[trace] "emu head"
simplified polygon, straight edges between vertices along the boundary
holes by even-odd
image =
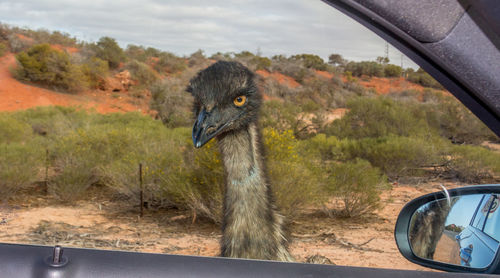
[[[256,86],[254,79],[254,74],[240,63],[234,62],[219,61],[198,73],[191,81],[187,89],[194,97],[194,112],[196,116],[196,120],[194,124],[192,136],[195,147],[198,148],[209,142],[212,138],[222,136],[228,132],[234,131],[248,127],[249,124],[256,121],[261,101],[261,97]]]

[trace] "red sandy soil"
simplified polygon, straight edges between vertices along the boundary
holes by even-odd
[[[424,87],[420,85],[409,82],[402,77],[396,78],[391,78],[373,77],[368,79],[360,78],[359,81],[360,84],[368,88],[374,88],[378,94],[387,94],[392,92],[396,92],[404,90],[412,90],[423,91]]]
[[[147,101],[139,101],[125,93],[121,92],[117,93],[98,91],[90,91],[74,94],[60,93],[21,82],[12,77],[10,70],[16,66],[16,60],[14,55],[10,53],[0,58],[0,111],[10,111],[21,110],[39,106],[48,106],[52,105],[69,106],[78,106],[87,109],[94,109],[99,113],[122,112],[138,111],[147,112],[148,108]],[[67,51],[73,51],[71,48]]]
[[[258,70],[255,72],[264,78],[271,78],[277,81],[279,84],[287,86],[290,88],[296,88],[302,85],[300,85],[300,84],[291,77],[280,73],[278,72],[270,72],[266,70]]]
[[[403,77],[395,78],[373,77],[364,77],[358,78],[360,84],[367,88],[372,88],[379,94],[388,94],[392,92],[400,92],[406,90],[415,90],[419,92],[423,92],[425,88],[418,84],[412,83],[408,81]],[[326,71],[315,70],[317,76],[323,78],[330,79],[336,75]],[[341,76],[343,83],[347,81],[345,77]],[[437,90],[445,94],[449,94],[450,93],[441,90]]]
[[[74,47],[68,47],[57,44],[53,44],[50,46],[54,49],[61,51],[67,51],[69,53],[74,53],[79,52],[79,49]]]
[[[334,74],[326,71],[315,70],[317,76],[328,79],[330,79],[334,77]]]
[[[219,248],[220,230],[218,226],[199,218],[193,225],[191,215],[185,211],[172,210],[160,211],[147,210],[142,219],[138,217],[138,208],[119,200],[112,201],[99,188],[89,194],[87,199],[68,205],[61,204],[40,192],[32,190],[0,207],[0,242],[52,245],[59,244],[66,246],[190,255],[217,256]],[[417,185],[393,185],[393,189],[381,194],[384,207],[380,210],[357,219],[348,219],[329,217],[319,209],[309,209],[301,211],[300,216],[290,224],[291,240],[290,250],[297,262],[305,262],[308,257],[318,254],[327,258],[336,264],[341,265],[418,270],[426,270],[426,268],[411,263],[402,257],[395,244],[393,232],[398,213],[407,202],[420,195],[440,190],[438,181]],[[444,184],[450,188],[458,186]]]

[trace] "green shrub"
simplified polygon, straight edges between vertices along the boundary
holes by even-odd
[[[391,64],[387,64],[389,65],[385,65],[384,69],[384,73],[385,77],[399,77],[402,75],[403,69],[399,66]]]
[[[258,54],[256,55],[248,51],[242,51],[242,52],[234,54],[234,59],[233,59],[227,55],[220,54],[212,56],[218,60],[233,60],[237,61],[241,63],[249,68],[254,71],[259,70],[270,70],[272,63],[271,59],[267,58],[268,57],[263,57]]]
[[[145,86],[149,86],[158,80],[158,76],[157,74],[151,67],[144,63],[139,62],[135,60],[134,60],[127,63],[126,68],[131,74],[132,79],[133,79],[139,82],[139,84]]]
[[[4,113],[0,113],[0,143],[23,142],[24,140],[29,138],[32,133],[31,126],[11,116],[11,114],[3,112]]]
[[[356,140],[343,140],[341,146],[344,159],[350,159],[361,158],[367,160],[374,166],[379,168],[388,176],[394,179],[401,177],[416,176],[422,175],[424,168],[443,164],[443,158],[441,155],[441,150],[445,144],[441,139],[434,137],[425,138],[415,137],[411,137],[389,136],[390,137],[372,138],[367,138]]]
[[[160,207],[168,207],[175,206],[182,209],[191,208],[187,202],[190,188],[190,170],[186,164],[185,157],[186,142],[189,137],[187,129],[165,129],[157,122],[149,122],[143,127],[126,128],[125,133],[133,132],[137,134],[132,147],[128,147],[121,156],[101,166],[100,168],[106,184],[121,194],[127,196],[132,204],[139,204],[139,190],[140,192],[138,169],[139,162],[143,164],[143,184],[146,200],[151,206]]]
[[[108,62],[109,68],[114,69],[118,68],[120,65],[120,63],[125,61],[125,57],[123,49],[118,45],[114,38],[107,37],[103,37],[95,44],[91,46],[97,57]]]
[[[92,57],[83,63],[81,68],[83,73],[87,78],[88,81],[91,88],[98,88],[100,83],[105,79],[109,72],[109,68],[107,62],[96,57]]]
[[[356,160],[343,163],[334,164],[330,170],[330,174],[325,189],[331,196],[334,196],[341,205],[342,209],[334,213],[346,217],[356,217],[368,212],[372,212],[381,207],[380,199],[379,195],[381,191],[388,188],[387,179],[378,169],[371,166],[369,162],[361,159]]]
[[[294,55],[289,58],[293,61],[297,61],[301,62],[304,67],[319,70],[323,70],[321,71],[327,70],[327,65],[322,58],[316,55],[310,54],[302,54],[298,55]]]
[[[300,146],[298,141],[294,136],[291,130],[280,132],[272,128],[268,128],[263,131],[263,135],[266,153],[268,173],[273,192],[276,198],[277,204],[281,212],[289,218],[293,218],[297,213],[299,208],[303,207],[308,204],[317,204],[321,199],[321,180],[319,179],[321,170],[317,165],[312,163],[305,157],[299,155]]]
[[[328,63],[333,65],[336,66],[342,66],[346,64],[346,60],[339,54],[331,54],[330,56],[329,54],[329,59]]]
[[[154,64],[154,66],[155,70],[159,72],[174,73],[182,71],[187,67],[186,63],[186,59],[180,58],[171,53],[166,52],[162,52],[158,58],[158,59]]]
[[[447,166],[447,170],[451,177],[457,178],[461,181],[469,183],[481,183],[486,180],[490,180],[494,177],[500,177],[500,154],[498,153],[479,146],[461,145],[455,145],[451,147],[449,159],[449,163]]]
[[[300,151],[301,155],[305,157],[309,156],[315,159],[321,159],[321,161],[328,161],[340,159],[342,158],[341,147],[342,149],[342,141],[338,139],[334,136],[327,136],[324,134],[318,134],[313,137],[306,140],[300,140]]]
[[[5,201],[12,197],[17,192],[30,186],[31,184],[39,179],[39,171],[41,170],[43,163],[43,149],[35,144],[16,143],[0,143],[0,201]]]
[[[188,186],[183,187],[182,195],[185,203],[195,214],[207,218],[216,223],[222,223],[222,217],[224,186],[224,170],[222,164],[221,157],[215,141],[211,141],[201,149],[196,150],[190,145],[190,153],[186,161],[189,166],[189,182]]]
[[[498,140],[498,137],[482,122],[463,105],[454,98],[449,96],[443,97],[441,95],[439,102],[435,103],[430,103],[426,105],[422,105],[422,110],[425,111],[428,122],[430,126],[439,131],[440,135],[450,140],[454,143],[480,144],[484,141],[490,140],[493,141]]]
[[[208,66],[212,63],[209,61],[210,60],[206,58],[203,50],[200,49],[190,55],[188,61],[188,66],[191,67],[201,67],[203,68]]]
[[[419,84],[425,87],[429,87],[439,89],[444,89],[442,85],[421,68],[419,68],[416,72],[410,71],[408,73],[407,79],[411,82]]]
[[[354,62],[350,61],[345,67],[345,70],[351,72],[353,76],[359,77],[363,75],[370,76],[383,77],[384,75],[384,66],[376,62],[370,61]]]
[[[141,117],[132,112],[133,117],[129,116],[125,117],[120,121],[116,121],[116,116],[112,115],[98,115],[88,114],[82,127],[69,132],[65,136],[51,137],[52,143],[50,146],[51,162],[56,174],[49,179],[49,192],[64,201],[69,201],[80,198],[86,191],[91,186],[95,184],[105,184],[106,178],[102,172],[102,167],[115,160],[119,160],[132,148],[139,143],[138,134],[147,134],[143,131],[146,127],[138,128],[139,125],[147,126],[145,121],[140,121]],[[128,124],[121,122],[128,119]]]
[[[19,66],[16,72],[16,77],[20,79],[37,83],[70,92],[76,92],[88,86],[87,80],[82,72],[80,67],[72,63],[68,54],[67,53],[52,49],[49,44],[41,44],[39,45],[35,45],[26,52],[21,52],[15,56],[19,64]]]
[[[413,106],[419,104],[396,102],[386,97],[378,97],[376,98],[355,98],[347,103],[347,107],[349,111],[342,119],[334,121],[327,130],[328,134],[334,135],[340,138],[351,138],[358,139],[368,137],[376,138],[391,135],[407,136],[419,134],[428,134],[432,132],[427,123],[424,114]]]
[[[290,102],[281,102],[277,100],[273,100],[264,102],[261,111],[261,118],[260,124],[264,127],[271,127],[276,129],[281,132],[288,130],[293,130],[294,133],[297,133],[304,125],[303,121],[298,120],[300,112],[302,112],[300,106]]]
[[[23,30],[23,34],[28,37],[33,39],[37,44],[45,43],[52,44],[56,44],[64,46],[68,46],[72,47],[76,46],[77,42],[76,38],[72,37],[67,33],[63,33],[59,31],[51,31],[44,29],[39,29],[37,30]]]
[[[131,60],[136,60],[144,63],[147,62],[147,58],[148,58],[146,54],[145,48],[144,46],[140,46],[129,44],[124,52],[128,59]]]
[[[52,106],[48,106],[46,107],[38,107],[29,109],[11,114],[13,118],[26,123],[34,129],[38,128],[38,129],[46,131],[46,137],[50,140],[58,140],[62,137],[80,128],[89,124],[89,114],[83,110],[78,110],[72,107]]]
[[[272,57],[270,71],[277,71],[281,73],[289,76],[296,80],[297,82],[302,83],[310,77],[315,77],[314,72],[310,69],[305,67],[301,60],[297,59],[287,58],[281,55],[276,56]]]
[[[8,48],[5,43],[1,42],[0,43],[0,57],[4,56],[7,53],[8,49]]]
[[[250,63],[255,66],[255,70],[268,70],[271,66],[272,63],[270,59],[266,57],[256,56],[250,60]]]
[[[99,181],[96,174],[95,164],[92,163],[92,157],[88,154],[94,154],[94,152],[86,153],[84,152],[89,150],[88,148],[84,150],[80,149],[72,152],[68,151],[63,154],[59,154],[53,166],[56,172],[56,175],[49,178],[48,185],[48,193],[64,202],[70,202],[82,198],[90,186],[97,183]]]

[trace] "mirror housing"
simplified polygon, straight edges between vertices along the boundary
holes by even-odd
[[[446,201],[449,193],[449,198],[457,197],[476,194],[500,194],[500,184],[495,185],[484,185],[470,186],[432,193],[417,198],[407,203],[400,213],[397,220],[395,228],[395,237],[398,248],[402,255],[411,262],[431,268],[452,272],[485,273],[500,274],[500,253],[498,249],[491,263],[487,266],[483,268],[473,268],[461,265],[442,262],[417,256],[412,249],[412,244],[410,240],[410,231],[412,223],[412,218],[419,209],[426,205],[442,200]]]

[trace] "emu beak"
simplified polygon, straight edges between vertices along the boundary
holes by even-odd
[[[213,138],[218,135],[225,125],[217,127],[219,125],[215,122],[214,117],[211,117],[211,113],[206,111],[205,109],[202,109],[198,116],[196,121],[193,126],[192,137],[194,145],[197,149],[201,147],[207,143]]]

